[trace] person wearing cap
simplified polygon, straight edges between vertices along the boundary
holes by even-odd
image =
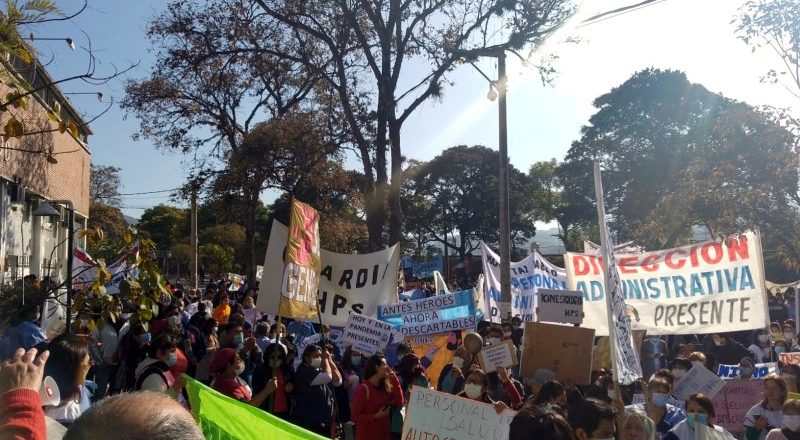
[[[249,404],[253,406],[258,407],[262,405],[269,395],[273,393],[277,387],[277,379],[273,378],[269,380],[261,391],[254,395],[249,385],[242,379],[238,376],[244,371],[245,363],[234,349],[230,348],[224,348],[217,353],[209,368],[212,374],[216,376],[212,384],[213,389],[227,396]]]
[[[18,348],[22,348],[26,351],[47,340],[46,336],[40,327],[34,322],[40,319],[39,307],[37,302],[29,300],[27,304],[21,305],[19,310],[10,320],[10,326],[4,331],[0,340],[0,361],[12,358]]]
[[[260,406],[260,408],[284,420],[289,421],[291,411],[291,395],[294,389],[294,371],[291,363],[287,361],[287,348],[281,343],[276,344],[272,343],[264,350],[263,362],[256,370],[253,375],[253,389],[257,393],[263,390],[273,378],[277,380],[275,392],[270,395]]]

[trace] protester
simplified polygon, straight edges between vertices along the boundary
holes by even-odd
[[[704,426],[717,432],[717,434],[725,438],[733,440],[733,437],[723,428],[712,423],[715,416],[714,406],[710,399],[701,393],[694,393],[686,400],[685,407],[687,416],[685,420],[676,425],[668,434],[664,436],[663,440],[689,440],[697,438],[694,432]]]
[[[255,336],[256,344],[261,352],[265,352],[268,346],[274,342],[274,339],[270,339],[268,335],[269,331],[269,324],[265,322],[259,322],[255,327]]]
[[[220,344],[217,336],[218,330],[218,324],[214,318],[207,318],[202,325],[201,330],[205,345],[205,352],[201,359],[198,361],[195,378],[205,384],[209,385],[213,377],[210,371],[210,365],[215,357],[220,348]]]
[[[775,428],[766,435],[766,440],[795,440],[800,438],[800,400],[790,399],[783,404],[783,409],[782,428]]]
[[[136,369],[140,362],[145,359],[151,340],[151,334],[147,332],[141,323],[134,324],[129,332],[121,338],[118,350],[119,363],[114,388],[118,391],[129,391],[135,389],[136,379]]]
[[[634,409],[626,409],[624,415],[624,420],[621,424],[620,435],[620,440],[656,440],[656,426],[653,420],[640,410]]]
[[[527,408],[520,411],[515,415],[510,425],[509,432],[509,440],[524,440],[537,439],[560,440],[575,440],[576,438],[572,429],[562,415],[561,415],[548,406],[540,407]]]
[[[284,420],[290,420],[291,414],[291,397],[294,390],[294,371],[292,365],[287,359],[287,350],[283,344],[272,344],[265,350],[263,362],[253,374],[253,388],[256,393],[260,392],[268,385],[272,378],[276,378],[276,389],[260,406],[260,408]]]
[[[740,343],[734,339],[729,338],[727,334],[719,333],[714,333],[710,336],[714,343],[709,348],[708,352],[713,358],[715,362],[710,369],[714,371],[717,365],[722,364],[728,365],[737,364],[744,358],[749,357],[753,357],[752,353]]]
[[[746,428],[746,440],[763,440],[769,431],[783,426],[783,406],[787,398],[788,391],[786,384],[781,377],[770,375],[764,379],[763,388],[763,401],[750,408],[745,417],[744,424]]]
[[[353,348],[348,346],[345,350],[342,357],[341,370],[343,381],[343,386],[347,391],[349,402],[354,402],[355,393],[364,375],[366,365],[361,353],[357,352]]]
[[[578,402],[569,409],[568,418],[569,425],[573,428],[576,439],[581,440],[606,440],[615,438],[615,423],[616,413],[613,407],[604,402],[591,398]]]
[[[216,376],[212,383],[212,388],[227,396],[257,407],[261,406],[270,394],[274,392],[277,387],[277,379],[273,378],[268,380],[266,384],[257,394],[253,395],[251,388],[239,375],[244,371],[245,365],[243,361],[235,350],[231,348],[222,348],[216,355],[214,360],[210,366],[210,372]]]
[[[783,334],[787,350],[788,351],[793,352],[800,351],[800,344],[798,344],[798,340],[795,331],[794,326],[788,322],[785,322],[783,328]]]
[[[672,366],[670,373],[673,379],[673,382],[679,380],[691,369],[693,365],[691,361],[687,359],[680,358],[673,361]]]
[[[457,394],[463,390],[465,380],[464,371],[469,372],[472,366],[473,358],[466,348],[461,344],[455,351],[452,363],[445,365],[441,371],[437,386],[437,390],[451,394]]]
[[[59,405],[47,408],[46,415],[65,425],[70,424],[91,406],[91,392],[85,385],[87,373],[92,365],[88,350],[88,341],[85,337],[76,335],[62,334],[48,344],[49,359],[45,367],[44,374],[54,379],[60,391],[61,399]]]
[[[759,329],[754,331],[753,342],[750,346],[749,349],[753,354],[755,361],[758,363],[770,362],[772,355],[770,337],[766,329]]]
[[[330,438],[333,420],[333,414],[334,394],[328,385],[340,386],[342,382],[341,375],[333,363],[329,352],[315,345],[310,345],[303,351],[302,362],[298,367],[295,376],[294,392],[296,409],[293,413],[293,418],[297,424],[313,432]]]
[[[18,348],[22,348],[27,351],[48,339],[42,330],[34,321],[38,321],[40,317],[39,308],[32,302],[25,305],[21,306],[20,310],[11,317],[8,328],[7,326],[0,339],[0,360],[10,359],[16,352]]]
[[[648,335],[647,339],[642,343],[641,350],[641,362],[643,377],[648,378],[655,372],[667,366],[667,347],[666,342],[661,339],[658,335]]]
[[[38,349],[34,348],[27,350],[20,348],[13,353],[9,359],[0,364],[0,439],[9,440],[47,440],[48,436],[45,422],[45,418],[39,393],[49,352],[44,350],[37,358]]]
[[[510,407],[505,402],[492,400],[489,394],[489,380],[487,375],[480,369],[477,369],[470,372],[467,376],[463,391],[457,395],[481,402],[493,405],[498,414]]]
[[[627,408],[630,409],[644,412],[656,425],[656,430],[661,436],[665,435],[677,425],[685,419],[686,415],[684,411],[668,403],[671,390],[670,386],[667,381],[662,378],[653,378],[647,385],[645,392],[646,404],[639,404],[631,405]]]
[[[704,367],[708,367],[707,361],[708,363],[707,358],[705,354],[701,352],[692,352],[689,356],[688,360],[692,362],[693,365],[699,365]]]
[[[357,387],[352,404],[352,419],[356,425],[356,440],[390,439],[390,411],[391,407],[398,408],[404,406],[404,398],[398,378],[388,365],[384,356],[377,354],[368,358],[365,364],[364,375],[365,379],[363,383]]]
[[[105,324],[101,327],[96,327],[93,333],[93,338],[99,342],[99,349],[102,360],[101,364],[95,366],[95,381],[97,385],[97,389],[94,394],[95,399],[100,399],[114,391],[115,380],[119,364],[119,352],[118,350],[120,341],[130,329],[130,325],[119,318],[113,320],[109,317],[105,317]]]
[[[153,340],[148,349],[147,357],[138,366],[136,370],[136,382],[135,389],[138,391],[152,391],[160,393],[167,393],[174,397],[176,397],[183,387],[184,383],[180,378],[175,378],[169,369],[177,363],[176,345],[173,338],[167,334],[161,334]]]
[[[240,358],[245,362],[245,369],[240,375],[247,383],[251,383],[252,374],[263,361],[263,354],[258,347],[256,343],[256,339],[252,337],[245,339],[242,324],[234,319],[225,326],[221,337],[220,344],[221,348],[232,348],[237,350]]]
[[[227,295],[223,295],[220,300],[220,304],[213,310],[212,317],[221,325],[227,324],[228,319],[231,313],[231,308],[229,304],[230,301]]]
[[[548,381],[543,384],[534,399],[532,403],[537,406],[550,405],[555,405],[562,408],[565,408],[567,403],[567,397],[566,388],[560,383],[556,381]]]
[[[190,413],[173,400],[163,394],[145,391],[129,394],[122,394],[104,399],[95,405],[69,428],[63,440],[110,439],[139,440],[201,440],[205,438]]]

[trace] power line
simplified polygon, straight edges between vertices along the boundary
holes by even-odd
[[[102,198],[107,198],[119,196],[145,195],[146,194],[154,194],[170,192],[182,189],[181,187],[177,187],[177,188],[168,189],[164,190],[152,191],[145,192],[127,193],[121,193],[113,195],[103,196],[100,197]]]
[[[664,0],[644,0],[636,4],[623,7],[601,13],[582,21],[580,25],[575,28],[579,28],[604,21],[616,17],[666,1]]]

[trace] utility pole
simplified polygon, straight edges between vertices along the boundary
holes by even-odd
[[[190,235],[191,245],[190,274],[190,285],[194,290],[198,289],[198,248],[197,225],[197,195],[199,187],[199,183],[196,179],[190,183],[191,187],[191,231]]]
[[[507,115],[506,96],[507,92],[506,57],[505,50],[501,49],[496,55],[498,62],[498,79],[495,85],[498,91],[499,117],[499,182],[500,262],[501,299],[500,304],[501,318],[504,313],[506,318],[510,320],[511,308],[510,254],[510,228],[508,163],[507,126]]]

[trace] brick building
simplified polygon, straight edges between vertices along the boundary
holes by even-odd
[[[89,213],[90,198],[89,191],[91,153],[87,143],[91,130],[57,86],[47,86],[54,81],[39,63],[29,64],[12,57],[8,61],[0,59],[1,74],[10,73],[25,78],[35,91],[26,109],[11,108],[0,114],[0,135],[12,112],[23,124],[25,135],[20,138],[0,139],[0,283],[12,281],[28,274],[35,274],[40,277],[56,276],[63,281],[66,273],[67,241],[67,214],[62,210],[61,221],[32,215],[40,200],[71,200],[75,209],[75,230],[85,228]],[[75,122],[79,129],[79,136],[75,139],[68,131],[60,134],[57,123],[48,118],[47,111],[57,109],[59,104],[61,120]],[[8,90],[6,84],[0,83],[0,100],[4,99]],[[76,235],[76,245],[80,242]]]

